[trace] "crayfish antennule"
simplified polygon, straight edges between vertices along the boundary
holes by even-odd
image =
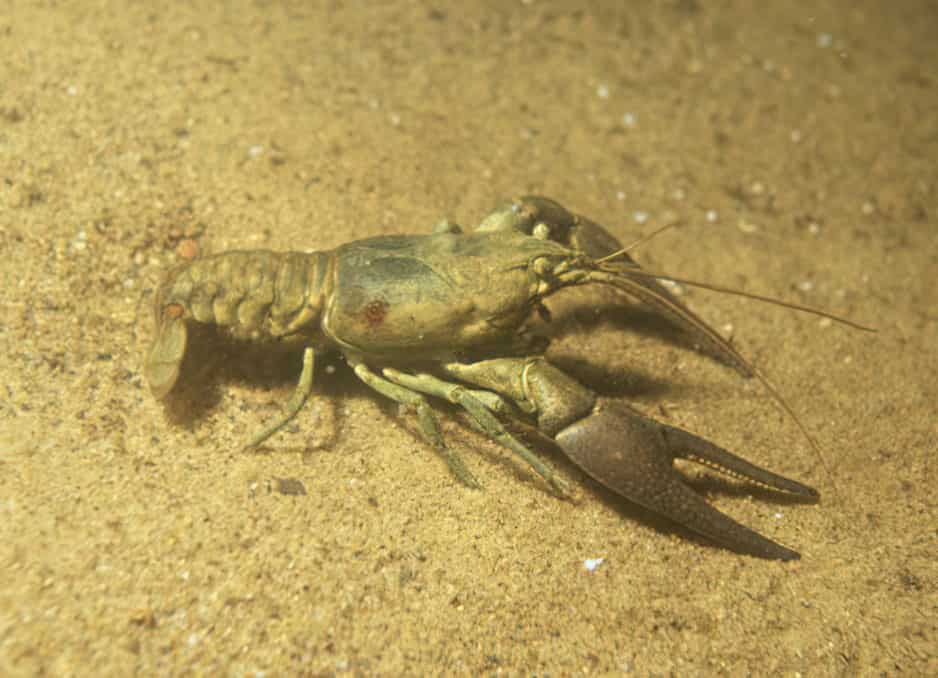
[[[647,234],[640,237],[629,244],[614,252],[601,258],[597,259],[595,263],[600,264],[605,263],[611,260],[622,256],[626,254],[630,251],[648,242],[662,233],[679,225],[681,222],[674,222],[665,225]]]

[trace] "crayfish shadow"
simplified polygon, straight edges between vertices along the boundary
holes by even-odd
[[[673,322],[651,309],[636,302],[625,302],[618,298],[592,300],[589,304],[576,297],[583,295],[582,291],[574,290],[550,305],[551,320],[542,324],[543,331],[549,338],[560,339],[585,332],[591,332],[603,327],[609,327],[634,333],[640,336],[659,340],[670,346],[700,353],[721,364],[731,366],[722,356],[701,346],[693,337]]]
[[[190,329],[189,341],[177,383],[163,403],[165,412],[171,423],[190,429],[210,412],[218,407],[229,385],[241,385],[260,392],[276,391],[278,400],[285,402],[290,396],[282,390],[295,386],[302,369],[303,347],[277,342],[255,342],[235,339],[217,328],[193,323]],[[350,370],[339,369],[325,378],[324,372],[333,361],[327,356],[317,357],[316,373],[314,377],[314,392],[329,397],[365,392],[365,388]]]
[[[589,388],[600,396],[618,398],[633,398],[675,396],[688,389],[673,382],[657,378],[646,372],[634,369],[618,368],[579,357],[564,355],[551,355],[550,363]]]
[[[193,323],[189,328],[189,335],[184,358],[180,366],[178,379],[167,397],[162,401],[166,415],[173,424],[192,430],[195,423],[218,405],[223,397],[222,385],[218,377],[218,366],[230,361],[232,356],[231,341],[224,341],[221,336],[214,328]]]

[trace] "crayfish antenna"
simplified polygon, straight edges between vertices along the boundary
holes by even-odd
[[[641,236],[627,245],[594,261],[598,265],[607,264],[617,258],[623,257],[628,268],[628,275],[672,282],[751,299],[826,318],[862,331],[877,333],[878,329],[818,308],[799,304],[702,281],[698,281],[649,270],[639,266],[628,256],[628,252],[641,246],[663,233],[678,226],[680,222],[672,222]]]
[[[633,269],[629,267],[628,275],[669,281],[682,284],[759,301],[829,319],[857,330],[875,333],[878,329],[851,319],[814,307],[800,304],[718,285],[675,276],[668,274],[652,271],[643,268]]]

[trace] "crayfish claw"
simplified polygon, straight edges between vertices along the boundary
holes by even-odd
[[[594,479],[620,495],[695,532],[736,550],[769,559],[792,560],[800,558],[798,553],[767,538],[718,511],[687,485],[672,464],[676,456],[697,461],[735,476],[745,478],[763,486],[792,493],[805,498],[816,499],[819,494],[813,489],[755,466],[705,440],[685,431],[656,422],[631,409],[604,403],[596,406],[590,415],[566,427],[555,436],[555,440],[570,459]]]

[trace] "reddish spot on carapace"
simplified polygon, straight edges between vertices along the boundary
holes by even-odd
[[[165,317],[170,319],[174,319],[182,317],[184,313],[184,307],[177,303],[171,303],[165,307],[164,312]]]
[[[374,328],[382,324],[387,314],[389,304],[383,300],[373,300],[364,307],[364,316],[369,325]]]

